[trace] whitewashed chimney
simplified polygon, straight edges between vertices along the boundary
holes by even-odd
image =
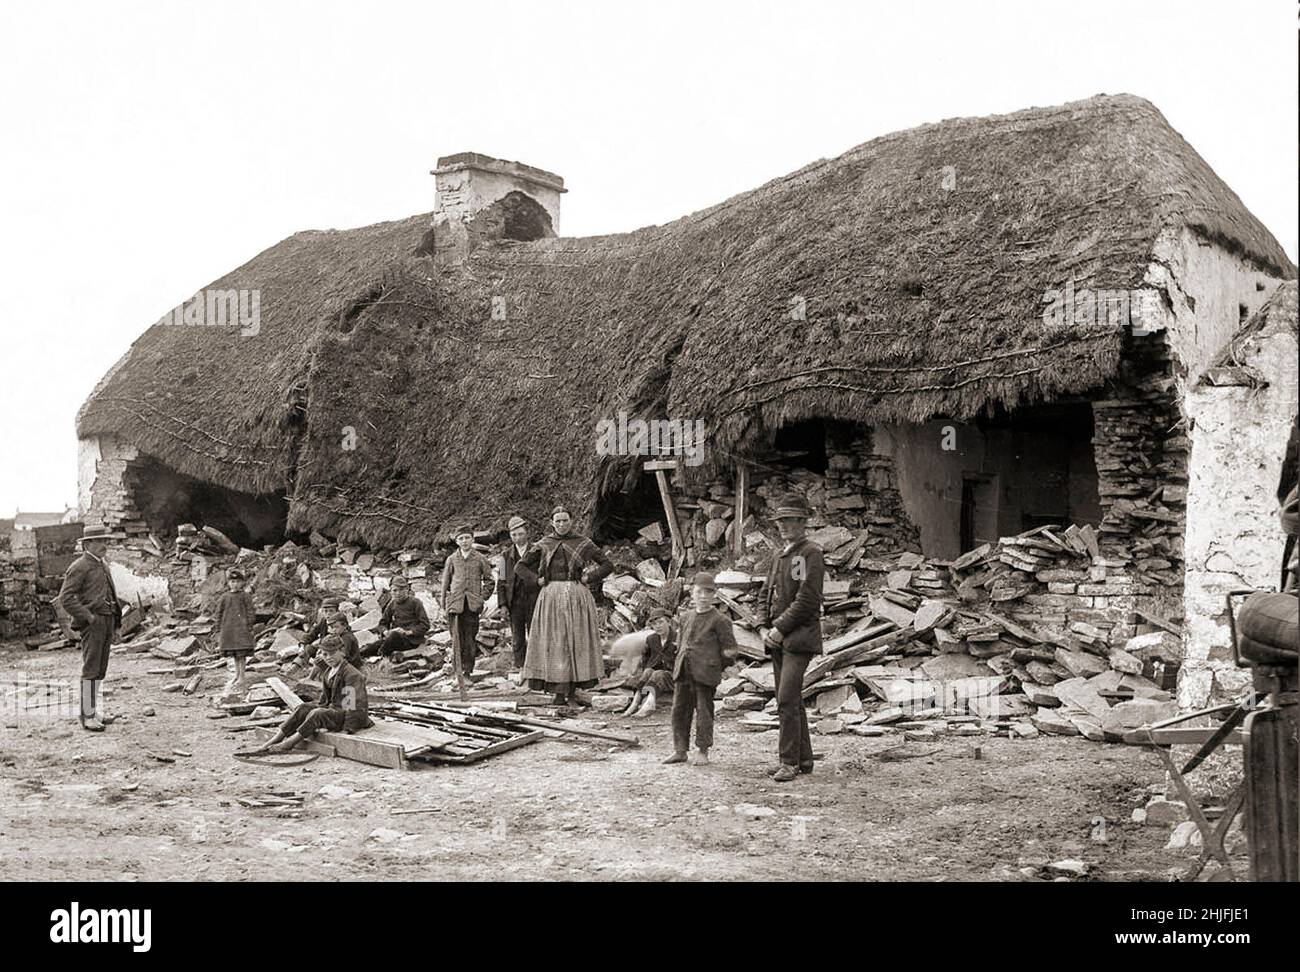
[[[522,242],[557,236],[559,232],[560,197],[565,191],[563,179],[556,174],[518,162],[502,160],[478,153],[467,152],[439,158],[433,173],[437,182],[433,226],[433,253],[441,259],[460,259],[481,243],[492,240],[510,240]]]

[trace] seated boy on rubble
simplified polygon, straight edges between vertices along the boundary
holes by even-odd
[[[428,615],[422,602],[411,593],[409,581],[400,575],[393,578],[390,586],[391,598],[382,610],[381,624],[382,634],[377,646],[380,655],[396,663],[402,661],[402,652],[413,650],[421,646],[430,626]]]
[[[311,646],[314,650],[324,638],[330,634],[329,623],[333,615],[341,610],[340,605],[342,600],[340,596],[333,594],[325,594],[322,599],[311,627],[307,629],[303,641],[303,646]]]
[[[673,690],[671,672],[676,651],[676,639],[668,612],[656,606],[649,614],[647,628],[618,637],[611,646],[611,655],[623,659],[632,675],[628,684],[634,694],[622,715],[643,718],[654,712],[659,698],[671,696]]]
[[[321,650],[328,668],[324,678],[322,696],[320,703],[303,703],[297,706],[273,736],[259,752],[279,753],[291,750],[305,740],[312,740],[320,730],[353,733],[373,724],[368,715],[368,701],[365,678],[357,669],[348,663],[345,656],[346,650],[342,640],[329,635],[322,643]]]
[[[327,620],[326,637],[335,637],[343,642],[346,662],[360,671],[364,663],[358,640],[351,630],[348,616],[340,611],[335,611]],[[327,665],[320,651],[324,638],[317,643],[305,643],[302,651],[296,660],[298,664],[305,668],[311,664],[310,678],[315,679],[320,678],[326,670]]]

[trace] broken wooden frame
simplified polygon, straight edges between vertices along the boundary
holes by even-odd
[[[451,764],[470,764],[535,742],[545,737],[580,736],[631,746],[639,745],[637,737],[560,722],[552,722],[509,713],[483,710],[461,704],[392,699],[371,707],[374,725],[354,733],[320,732],[304,744],[307,751],[340,757],[392,769],[409,769],[409,759]],[[279,678],[272,677],[266,683],[289,708],[302,704],[302,699]],[[269,727],[249,729],[265,740],[274,733]]]

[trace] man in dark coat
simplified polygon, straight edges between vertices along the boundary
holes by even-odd
[[[511,542],[504,553],[502,574],[498,582],[498,604],[509,620],[512,633],[512,646],[515,666],[521,669],[527,657],[527,638],[539,590],[535,578],[516,571],[517,564],[533,548],[529,542],[526,523],[522,517],[516,516],[511,518],[508,524]]]
[[[80,633],[82,654],[80,724],[87,730],[100,732],[111,719],[105,718],[102,683],[106,675],[110,652],[122,615],[106,557],[108,529],[93,526],[85,531],[81,540],[83,554],[67,569],[57,601],[70,616],[73,629]]]
[[[298,705],[263,749],[267,752],[287,752],[304,740],[312,740],[319,731],[354,733],[373,724],[368,715],[368,701],[365,678],[357,669],[347,663],[342,639],[327,635],[320,648],[329,668],[324,679],[321,703],[303,703]]]
[[[785,545],[773,563],[760,600],[765,622],[770,625],[763,633],[763,639],[772,656],[778,709],[780,766],[770,772],[776,782],[787,782],[813,770],[813,754],[802,693],[804,676],[812,657],[822,652],[821,616],[824,558],[822,548],[806,538],[806,522],[810,512],[802,497],[794,496],[781,501],[773,513]]]

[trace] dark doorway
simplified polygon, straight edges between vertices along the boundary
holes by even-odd
[[[180,523],[214,527],[242,546],[253,548],[284,542],[289,503],[283,494],[253,494],[237,491],[185,475],[153,459],[143,457],[128,466],[126,481],[142,517],[159,537],[173,537]]]

